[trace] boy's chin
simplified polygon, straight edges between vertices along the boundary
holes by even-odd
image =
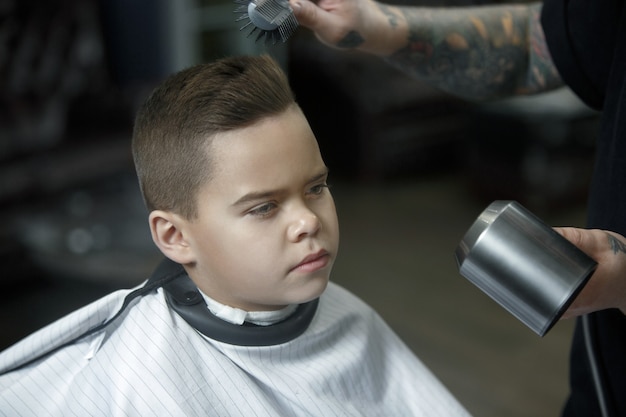
[[[328,277],[320,277],[315,279],[308,283],[311,286],[307,288],[307,292],[300,297],[298,297],[299,299],[294,301],[292,304],[301,304],[312,301],[320,297],[326,289],[329,281]]]

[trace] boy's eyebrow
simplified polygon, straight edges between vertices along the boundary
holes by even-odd
[[[244,204],[253,201],[261,200],[272,196],[278,194],[281,190],[270,190],[266,191],[253,192],[246,194],[233,203],[232,206],[236,206]],[[323,171],[307,180],[307,184],[318,181],[322,179],[328,175],[329,171],[326,166]]]

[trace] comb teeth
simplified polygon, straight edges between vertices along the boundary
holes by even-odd
[[[235,13],[243,13],[236,21],[240,21],[249,18],[249,22],[240,28],[241,31],[252,24],[252,28],[247,36],[251,36],[256,30],[260,31],[255,41],[259,40],[264,36],[266,37],[265,41],[275,44],[279,41],[286,42],[291,35],[297,30],[298,23],[287,0],[235,0],[234,2],[240,5],[235,9]]]
[[[290,36],[294,34],[298,26],[298,22],[292,12],[279,24],[278,28],[282,42],[286,42]]]

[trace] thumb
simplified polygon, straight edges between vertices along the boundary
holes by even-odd
[[[300,25],[313,31],[316,37],[324,44],[337,48],[348,32],[347,19],[334,11],[332,12],[325,10],[312,1],[308,0],[290,0],[290,4],[294,12],[294,15]]]
[[[320,16],[323,10],[309,0],[290,0],[290,4],[293,10],[295,16],[299,24],[314,31],[322,24],[323,16]]]

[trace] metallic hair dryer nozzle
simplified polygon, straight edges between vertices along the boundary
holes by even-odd
[[[513,201],[495,201],[484,210],[467,232],[457,248],[455,254],[460,273],[540,336],[545,335],[567,308],[595,270],[596,262],[518,203]]]

